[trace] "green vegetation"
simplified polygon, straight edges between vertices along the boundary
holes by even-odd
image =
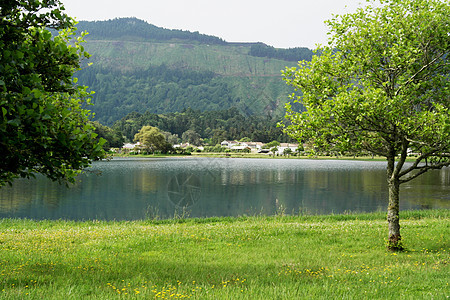
[[[158,128],[150,126],[143,126],[140,130],[135,136],[134,141],[140,143],[140,148],[141,148],[148,153],[153,153],[157,152],[166,153],[172,150],[172,146],[167,142],[165,136],[160,132]]]
[[[2,1],[0,7],[0,149],[1,156],[0,167],[0,187],[18,177],[33,177],[35,173],[40,173],[53,180],[74,182],[77,175],[93,161],[103,158],[102,140],[96,140],[94,128],[90,122],[93,114],[85,107],[91,102],[85,86],[76,86],[76,80],[72,78],[74,72],[80,68],[80,60],[89,57],[82,45],[84,35],[75,39],[75,21],[64,13],[60,1],[37,1]],[[60,31],[54,36],[50,33],[49,28]]]
[[[385,251],[385,215],[381,213],[349,215],[309,216],[286,216],[254,217],[200,219],[180,219],[156,221],[112,222],[89,221],[83,222],[15,220],[7,219],[0,220],[0,299],[112,299],[118,298],[167,299],[359,299],[443,299],[449,295],[450,251],[448,232],[450,214],[448,210],[427,211],[406,211],[401,213],[407,252],[398,253]]]
[[[187,41],[211,44],[226,44],[226,42],[217,37],[201,34],[197,32],[192,32],[180,30],[172,30],[158,27],[136,18],[121,18],[117,19],[104,21],[80,21],[79,26],[88,32],[92,33],[92,39],[108,39],[134,41],[165,41],[176,40]]]
[[[336,17],[328,22],[331,37],[329,46],[322,48],[320,56],[315,56],[311,62],[300,63],[298,68],[287,68],[284,74],[287,82],[299,91],[296,100],[304,105],[306,110],[300,113],[287,105],[287,117],[292,123],[287,126],[287,132],[298,140],[312,144],[319,149],[365,151],[387,158],[387,179],[389,191],[388,219],[390,245],[393,250],[402,250],[399,220],[399,199],[400,185],[407,182],[428,171],[450,166],[450,65],[449,61],[450,49],[449,29],[450,23],[450,5],[448,1],[428,0],[383,0],[368,6],[354,13]],[[412,164],[405,164],[410,151],[420,154]]]
[[[225,110],[200,112],[199,110],[187,109],[177,113],[157,114],[147,112],[142,114],[138,113],[131,113],[115,123],[111,128],[123,134],[127,140],[132,141],[136,133],[144,126],[151,126],[156,127],[162,131],[169,132],[181,138],[187,131],[190,137],[196,133],[207,143],[214,146],[221,143],[224,140],[239,140],[245,137],[253,141],[267,142],[275,140],[282,142],[291,142],[294,140],[283,132],[281,128],[277,127],[277,119],[255,115],[247,116],[239,111],[236,107]]]
[[[81,22],[77,25],[79,31],[88,30],[86,50],[93,55],[90,60],[93,66],[87,66],[75,74],[80,83],[89,86],[95,93],[92,98],[97,121],[105,125],[112,126],[114,122],[133,112],[144,113],[160,113],[179,112],[190,107],[196,110],[205,111],[223,110],[235,107],[245,115],[267,115],[280,117],[284,111],[284,106],[293,89],[282,82],[281,71],[287,66],[295,66],[294,61],[311,58],[311,52],[305,48],[285,49],[276,49],[262,44],[227,43],[217,38],[185,31],[162,29],[137,19],[124,18],[107,21]],[[269,53],[260,49],[270,49]]]
[[[251,46],[250,50],[249,55],[260,57],[275,58],[284,60],[288,61],[292,61],[296,62],[305,60],[307,61],[311,61],[313,55],[313,51],[307,48],[299,48],[301,47],[286,49],[277,49],[271,46],[262,43],[258,43]]]

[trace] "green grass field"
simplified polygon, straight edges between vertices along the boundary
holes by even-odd
[[[449,210],[401,212],[402,237],[407,251],[398,253],[386,251],[387,224],[383,213],[350,215],[253,217],[120,222],[90,221],[86,222],[13,220],[0,219],[0,299],[179,299],[183,298],[198,299],[447,299],[450,295]]]

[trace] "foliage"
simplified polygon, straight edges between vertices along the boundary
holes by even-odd
[[[179,135],[173,134],[172,133],[165,131],[160,132],[163,134],[166,140],[169,144],[174,145],[180,142],[180,138],[177,136]]]
[[[270,142],[265,145],[265,148],[268,149],[275,147],[275,148],[279,146],[280,146],[280,142],[276,141],[278,140],[274,140]]]
[[[298,68],[287,68],[284,73],[286,82],[302,92],[302,96],[294,97],[295,101],[301,101],[308,111],[300,113],[287,106],[287,118],[293,123],[285,129],[292,136],[302,141],[313,141],[316,147],[328,149],[334,147],[356,151],[362,149],[388,158],[387,170],[389,191],[388,217],[390,245],[400,245],[399,204],[399,185],[413,179],[427,171],[450,165],[450,85],[449,81],[450,67],[449,61],[450,41],[449,35],[450,19],[449,3],[431,0],[383,0],[379,6],[371,5],[354,13],[334,18],[328,22],[332,35],[329,45],[320,50],[322,55],[313,57],[313,61],[300,63]],[[404,164],[409,150],[420,154],[413,164]]]
[[[228,44],[220,38],[213,36],[202,34],[198,32],[192,32],[174,29],[167,29],[155,26],[137,18],[117,18],[112,20],[102,21],[80,21],[79,26],[91,34],[93,39],[100,37],[107,39],[115,39],[131,41],[165,41],[177,42],[181,41],[186,42],[193,42],[209,44],[217,44],[219,45]]]
[[[287,99],[290,92],[289,88],[281,88],[282,82],[278,77],[247,78],[222,77],[211,71],[206,71],[176,68],[165,65],[153,66],[143,69],[120,70],[114,67],[105,66],[99,62],[76,73],[78,80],[97,92],[92,97],[92,102],[96,105],[92,108],[96,115],[96,120],[103,124],[110,126],[133,111],[141,113],[148,111],[154,113],[163,113],[178,112],[190,107],[197,110],[206,111],[213,111],[237,107],[247,115],[255,115],[268,114],[281,116],[281,98]]]
[[[280,70],[296,63],[274,58],[270,59],[248,55],[252,44],[218,43],[205,43],[185,38],[155,40],[159,36],[153,34],[154,26],[143,21],[135,19],[118,19],[109,21],[87,22],[79,22],[78,28],[89,32],[85,47],[92,55],[90,61],[92,66],[86,66],[76,73],[80,83],[89,86],[96,92],[92,97],[92,101],[95,105],[92,109],[96,116],[96,121],[109,126],[134,111],[141,113],[149,112],[159,113],[179,112],[190,107],[200,111],[220,110],[235,107],[247,115],[256,115],[267,114],[280,116],[284,115],[284,105],[293,89],[282,82]]]
[[[122,132],[128,140],[132,140],[134,136],[143,126],[148,125],[156,127],[162,130],[181,137],[185,131],[192,130],[199,134],[201,138],[209,142],[210,145],[220,144],[224,140],[237,140],[246,137],[253,141],[267,142],[275,139],[285,142],[291,142],[292,140],[287,134],[283,133],[281,128],[276,127],[277,119],[260,116],[248,116],[246,117],[235,108],[232,108],[224,110],[203,112],[191,109],[187,109],[179,113],[159,114],[155,114],[148,112],[142,114],[133,112],[115,123],[112,128]]]
[[[231,150],[229,148],[223,147],[219,144],[218,144],[214,146],[205,146],[204,148],[204,152],[217,153],[231,152]]]
[[[134,140],[136,142],[140,142],[141,146],[145,151],[152,153],[159,152],[164,153],[168,153],[172,148],[170,144],[166,140],[165,136],[160,132],[158,128],[150,126],[143,126],[139,132],[135,135]]]
[[[193,130],[191,129],[189,129],[182,134],[182,141],[188,143],[192,145],[197,145],[197,146],[201,145],[201,139],[199,134]]]
[[[102,141],[96,141],[93,127],[88,121],[92,114],[84,106],[89,103],[89,94],[84,86],[75,86],[77,80],[72,78],[73,72],[79,68],[80,60],[89,56],[81,44],[83,40],[82,36],[73,40],[75,21],[64,13],[60,1],[54,0],[40,1],[2,1],[0,9],[0,151],[2,158],[0,165],[0,186],[10,182],[17,177],[29,177],[36,173],[41,173],[54,180],[73,182],[76,175],[83,169],[89,166],[91,161],[102,158],[104,154],[101,147]],[[61,31],[54,38],[47,28]]]
[[[288,147],[289,148],[285,148],[283,151],[283,154],[286,155],[291,155],[293,153],[292,149]]]
[[[249,53],[249,55],[260,57],[263,57],[279,59],[287,61],[294,61],[296,62],[305,60],[310,62],[313,56],[313,51],[307,48],[301,47],[292,48],[286,49],[278,49],[263,43],[258,43],[251,46]]]
[[[93,125],[95,129],[94,131],[97,135],[96,139],[98,140],[101,138],[105,140],[104,145],[103,143],[103,148],[106,152],[112,148],[120,148],[122,147],[124,142],[124,138],[121,132],[117,130],[109,128],[108,126],[103,125],[96,121],[95,121],[91,123]]]

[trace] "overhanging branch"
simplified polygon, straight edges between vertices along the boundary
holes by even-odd
[[[415,168],[416,170],[420,170],[418,172],[412,175],[405,179],[400,180],[400,184],[408,182],[412,180],[426,172],[430,170],[436,170],[440,169],[444,167],[450,166],[450,161],[445,161],[447,162],[436,163],[438,164],[427,165]],[[401,173],[405,173],[402,175],[404,175],[408,174],[404,172]]]

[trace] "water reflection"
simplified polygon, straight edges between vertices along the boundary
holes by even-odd
[[[387,186],[385,182],[385,162],[249,159],[171,158],[167,159],[116,159],[112,161],[95,163],[92,169],[103,173],[100,177],[91,172],[79,177],[80,181],[69,189],[52,182],[40,176],[32,180],[17,180],[13,186],[0,189],[0,217],[24,217],[38,219],[82,219],[128,220],[158,217],[166,218],[188,212],[190,217],[229,216],[264,214],[271,215],[282,209],[289,213],[341,213],[347,211],[367,212],[380,210],[384,211],[387,204]],[[450,208],[450,173],[448,169],[430,172],[401,187],[401,209]]]

